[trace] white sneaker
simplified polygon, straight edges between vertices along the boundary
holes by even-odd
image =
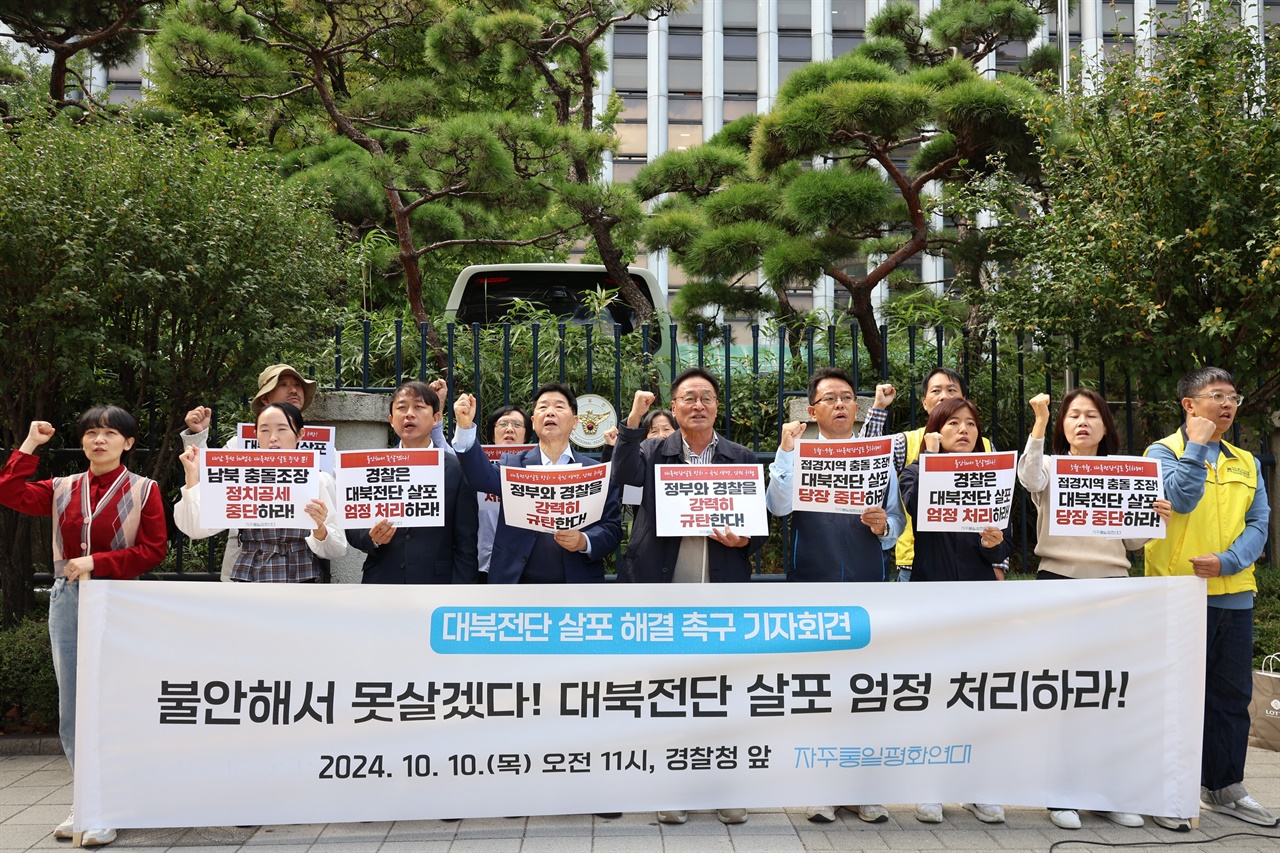
[[[747,810],[738,808],[736,809],[721,809],[716,812],[719,820],[722,824],[731,825],[742,824],[747,821]]]
[[[860,819],[865,822],[876,824],[886,822],[889,816],[887,811],[882,805],[874,804],[867,804],[865,805],[859,805],[854,807]]]
[[[835,807],[829,806],[815,806],[806,808],[806,817],[810,822],[819,823],[831,823],[835,821]]]
[[[73,829],[74,812],[72,811],[64,821],[55,828],[53,835],[56,839],[70,839],[74,836]]]
[[[1051,822],[1056,826],[1063,829],[1073,830],[1080,829],[1081,823],[1077,811],[1072,809],[1050,809],[1049,814]]]
[[[100,828],[87,830],[82,833],[81,840],[82,847],[90,847],[103,846],[111,843],[117,839],[117,831],[113,829],[102,829]]]
[[[1095,811],[1094,814],[1120,826],[1132,828],[1140,828],[1144,826],[1145,822],[1142,816],[1134,813],[1101,811]]]
[[[1230,815],[1244,821],[1266,827],[1271,827],[1277,825],[1277,818],[1266,809],[1251,796],[1247,794],[1232,802],[1224,804],[1215,803],[1208,799],[1202,797],[1202,806],[1216,813]]]
[[[1002,823],[1006,820],[1002,807],[999,805],[978,803],[966,803],[962,806],[975,815],[981,822],[988,823]]]
[[[943,812],[941,803],[926,803],[922,804],[917,804],[915,808],[915,816],[918,821],[929,823],[941,823],[943,819]]]
[[[1177,832],[1190,832],[1191,828],[1189,820],[1185,818],[1160,816],[1152,816],[1153,822],[1160,827]]]
[[[688,816],[687,811],[658,811],[657,818],[660,823],[669,824],[682,824],[686,823]]]

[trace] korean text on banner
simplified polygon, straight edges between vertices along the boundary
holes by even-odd
[[[1154,502],[1164,496],[1160,459],[1120,456],[1098,457],[1056,456],[1051,458],[1049,500],[1049,535],[1084,536],[1117,539],[1165,538],[1166,525],[1153,508]]]
[[[611,464],[583,466],[578,465],[518,467],[504,466],[500,469],[502,478],[502,503],[507,526],[551,533],[562,530],[576,530],[599,521],[602,517],[610,482]]]
[[[317,467],[331,476],[335,476],[336,428],[331,426],[304,426],[299,439],[298,450],[313,450],[317,456]],[[239,449],[256,450],[259,446],[256,435],[256,425],[251,423],[237,423],[236,439]]]
[[[436,449],[392,449],[383,451],[344,451],[337,454],[337,478],[339,526],[345,529],[370,527],[378,521],[386,520],[396,527],[444,527],[444,480],[443,451]]]
[[[983,802],[1188,815],[1198,808],[1203,679],[1188,677],[1188,661],[1204,660],[1205,583],[1181,577],[1083,580],[1065,584],[922,584],[907,597],[887,584],[569,585],[544,587],[535,602],[519,587],[160,584],[98,580],[81,588],[75,813],[79,825],[120,827],[241,825],[808,805],[814,802]],[[1008,642],[1010,620],[1018,621],[1018,642]]]
[[[202,450],[199,486],[201,496],[199,521],[202,528],[215,530],[248,528],[309,529],[315,526],[305,511],[306,504],[319,497],[319,476],[315,451],[237,450]]]
[[[762,464],[749,465],[657,465],[655,471],[655,512],[657,519],[657,536],[664,537],[705,536],[728,527],[734,534],[742,536],[769,535]]]
[[[883,506],[887,494],[892,460],[892,441],[889,437],[863,440],[837,441],[818,441],[804,440],[797,443],[796,474],[793,479],[792,509],[798,511],[855,514],[860,515],[868,506]]]
[[[920,456],[919,512],[913,521],[917,530],[934,531],[979,532],[988,527],[1006,528],[1010,517],[1016,470],[1016,451],[991,453],[956,454],[948,453],[925,453]]]

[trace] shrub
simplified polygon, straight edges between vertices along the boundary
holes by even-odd
[[[44,621],[25,620],[15,628],[0,633],[0,713],[4,714],[4,726],[5,730],[40,731],[56,730],[58,723],[58,690],[53,664],[47,625]]]

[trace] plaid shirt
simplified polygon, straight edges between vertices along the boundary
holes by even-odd
[[[294,583],[316,580],[320,577],[318,561],[306,542],[307,531],[291,529],[241,529],[238,534],[241,548],[233,566],[232,577],[233,581],[269,583]]]

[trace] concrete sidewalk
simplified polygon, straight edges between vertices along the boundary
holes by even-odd
[[[1082,829],[1064,832],[1051,824],[1043,808],[1006,808],[1007,823],[987,826],[954,804],[947,804],[943,824],[922,824],[915,820],[912,805],[889,805],[890,821],[877,825],[866,824],[843,810],[833,824],[808,823],[802,809],[751,810],[748,823],[728,828],[718,823],[714,812],[694,812],[684,826],[659,825],[653,812],[629,813],[614,821],[586,815],[477,819],[450,823],[434,820],[339,824],[122,830],[113,848],[138,848],[257,853],[587,853],[801,853],[805,851],[930,851],[934,850],[1047,851],[1054,842],[1077,841],[1158,846],[1181,841],[1178,851],[1280,850],[1280,828],[1265,829],[1207,812],[1202,815],[1200,829],[1189,834],[1169,832],[1148,822],[1144,829],[1123,829],[1091,814],[1081,813]],[[72,798],[71,775],[63,756],[47,754],[0,756],[0,852],[56,849],[70,852],[70,842],[54,840],[51,830],[67,816]],[[1246,785],[1256,799],[1280,813],[1280,753],[1250,749]],[[1075,844],[1059,846],[1060,851],[1082,851],[1099,848]],[[1251,833],[1215,840],[1233,833]]]

